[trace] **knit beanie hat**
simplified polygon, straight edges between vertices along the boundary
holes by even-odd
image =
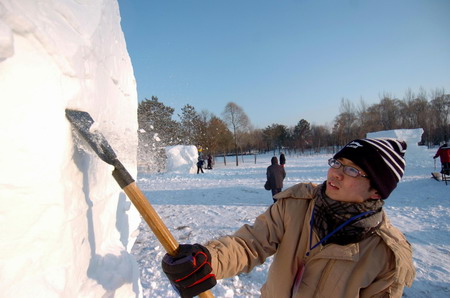
[[[405,165],[404,155],[406,151],[407,146],[405,142],[389,138],[369,138],[367,139],[360,139],[354,140],[349,143],[342,149],[334,155],[333,159],[345,158],[350,160],[361,168],[368,175],[371,182],[371,186],[377,190],[382,199],[386,199],[395,188],[402,177],[404,173]]]

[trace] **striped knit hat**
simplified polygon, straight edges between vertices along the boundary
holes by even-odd
[[[369,177],[372,187],[378,191],[382,199],[386,199],[395,188],[404,174],[405,164],[404,156],[407,146],[405,142],[390,138],[372,138],[368,139],[360,139],[354,140],[349,143],[342,149],[334,155],[334,159],[345,158],[350,160],[361,168]]]

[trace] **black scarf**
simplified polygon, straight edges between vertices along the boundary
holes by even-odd
[[[352,203],[336,201],[329,198],[325,195],[326,181],[319,187],[316,197],[314,211],[314,229],[318,234],[319,238],[322,239],[337,228],[340,225],[352,217],[367,211],[373,211],[375,212],[363,216],[352,221],[348,224],[338,231],[325,242],[323,244],[333,243],[341,245],[345,245],[358,242],[372,235],[382,222],[382,212],[383,200],[378,200],[370,199],[362,203]]]

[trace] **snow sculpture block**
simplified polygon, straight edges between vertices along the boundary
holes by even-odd
[[[0,148],[0,236],[0,292],[2,297],[133,297],[139,296],[139,272],[135,260],[128,252],[135,239],[129,235],[139,226],[140,218],[111,175],[112,167],[104,163],[74,136],[69,122],[65,118],[65,108],[78,109],[89,112],[96,122],[95,127],[103,132],[124,165],[131,171],[136,168],[137,128],[137,91],[131,63],[120,24],[119,6],[116,0],[77,1],[73,0],[1,0],[0,6],[0,137],[2,144]]]

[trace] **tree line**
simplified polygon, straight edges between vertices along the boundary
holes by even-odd
[[[433,146],[448,141],[450,134],[450,94],[445,94],[445,89],[438,89],[428,92],[422,89],[416,94],[408,89],[403,99],[395,98],[386,92],[377,104],[368,105],[361,99],[357,105],[345,98],[341,99],[340,110],[331,125],[312,125],[305,119],[300,119],[296,125],[291,127],[281,124],[275,123],[263,128],[254,128],[244,110],[236,103],[230,102],[226,105],[220,117],[205,110],[199,112],[191,104],[186,104],[178,115],[179,121],[173,119],[175,109],[162,103],[155,95],[140,102],[138,108],[139,136],[138,159],[141,166],[145,164],[155,170],[164,170],[164,147],[176,145],[195,145],[205,154],[224,157],[225,164],[227,155],[234,155],[237,166],[239,162],[238,155],[280,150],[301,153],[308,151],[321,152],[325,150],[336,150],[353,139],[365,137],[367,133],[384,130],[422,128],[424,132],[421,141],[422,145]]]

